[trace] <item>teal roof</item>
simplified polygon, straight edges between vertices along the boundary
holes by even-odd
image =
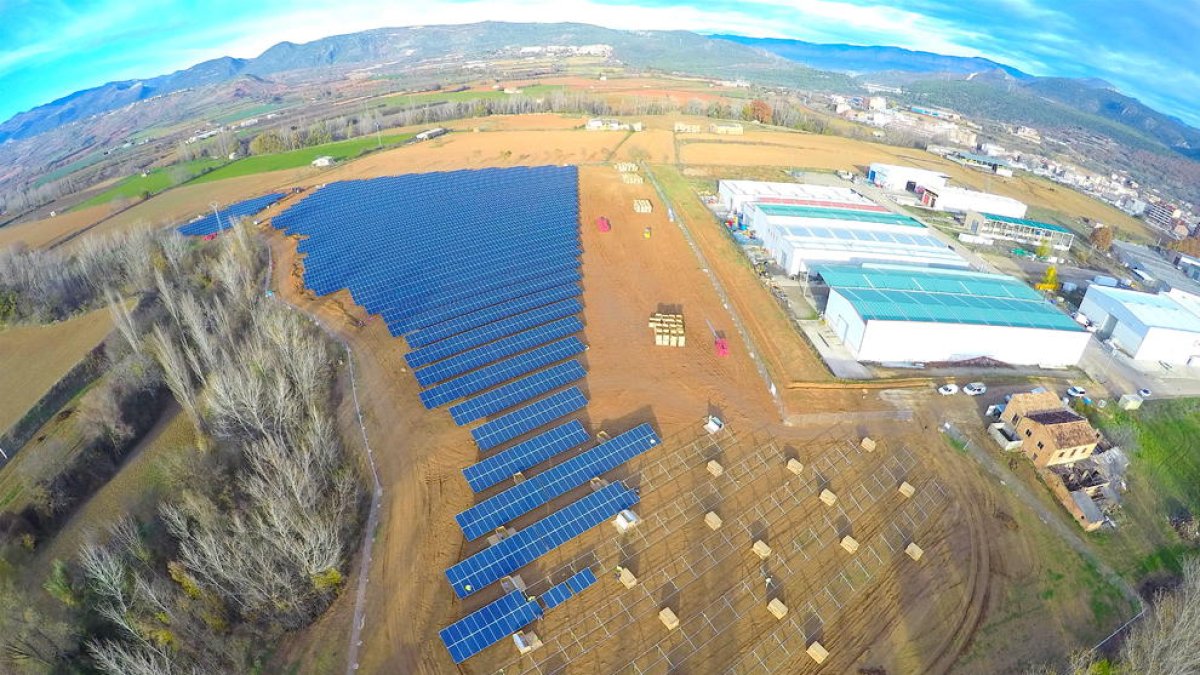
[[[826,284],[848,300],[864,321],[906,321],[967,324],[1083,331],[1081,326],[1050,304],[1035,291],[1015,278],[994,274],[902,266],[815,265],[812,270],[823,278]]]
[[[963,159],[980,163],[1007,167],[1011,165],[1004,159],[980,154],[964,152],[960,152],[955,155]]]
[[[811,206],[757,203],[756,207],[768,215],[775,216],[825,219],[860,222],[901,225],[920,228],[924,227],[921,223],[908,216],[891,212],[862,211],[858,210]]]
[[[1043,229],[1065,233],[1074,234],[1068,229],[1060,226],[1042,222],[1023,218],[1017,218],[993,214],[984,213],[983,216],[989,220],[1027,226],[1032,228]]]

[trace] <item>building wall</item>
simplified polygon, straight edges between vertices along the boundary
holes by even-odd
[[[873,320],[868,322],[862,344],[854,351],[857,359],[863,361],[895,361],[928,362],[962,360],[979,357],[988,357],[1016,365],[1040,365],[1059,366],[1074,365],[1079,361],[1090,337],[1088,332],[998,326]]]
[[[923,185],[936,188],[944,187],[947,179],[941,174],[937,172],[914,168],[880,164],[871,164],[868,173],[869,181],[887,190],[902,191],[906,189],[907,184],[911,182],[919,186]]]
[[[1152,361],[1162,361],[1175,364],[1188,364],[1192,358],[1200,359],[1200,334],[1189,332],[1156,327],[1150,328],[1134,354],[1135,360]]]
[[[1093,454],[1096,446],[1096,441],[1080,445],[1063,448],[1057,446],[1049,427],[1031,421],[1027,418],[1023,418],[1017,422],[1016,430],[1023,443],[1023,450],[1036,466],[1043,467],[1071,463],[1085,459]]]
[[[865,323],[845,297],[838,293],[836,289],[831,289],[825,311],[826,323],[842,341],[853,353],[857,353],[861,345],[866,327]]]
[[[935,194],[923,196],[922,202],[938,210],[960,212],[976,211],[1016,218],[1024,218],[1027,211],[1027,206],[1021,202],[986,193],[962,190],[945,190],[939,191],[939,186],[922,185]],[[926,200],[926,196],[931,198]]]

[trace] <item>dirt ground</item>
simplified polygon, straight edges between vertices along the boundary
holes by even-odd
[[[0,228],[0,248],[16,244],[21,244],[37,248],[51,246],[59,240],[96,222],[112,212],[109,204],[96,206],[60,214],[54,217],[7,226]]]
[[[4,363],[0,371],[0,391],[5,392],[0,398],[0,430],[6,429],[16,422],[60,379],[90,350],[106,337],[112,328],[112,317],[106,307],[69,320],[45,326],[26,326],[10,328],[0,331],[0,362]]]

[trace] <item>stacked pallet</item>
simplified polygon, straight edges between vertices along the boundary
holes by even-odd
[[[650,317],[649,326],[654,332],[656,345],[660,346],[685,347],[685,336],[683,318],[682,314],[675,314],[655,313]]]
[[[614,165],[617,171],[624,173],[629,172],[636,172],[638,168],[637,163],[627,162],[619,162]]]
[[[628,184],[639,185],[644,184],[644,180],[641,175],[634,173],[622,173],[621,175],[623,183]]]
[[[652,212],[652,206],[650,200],[640,199],[635,199],[633,203],[633,210],[637,213],[643,213],[647,214]]]

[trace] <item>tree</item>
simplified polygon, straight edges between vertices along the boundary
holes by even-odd
[[[1056,266],[1052,265],[1047,268],[1041,281],[1034,287],[1038,290],[1046,292],[1051,292],[1057,290],[1058,286],[1057,277],[1057,270]]]
[[[771,122],[773,113],[772,106],[762,99],[754,99],[751,104],[751,115],[753,120],[763,124]]]
[[[1097,224],[1092,230],[1089,237],[1092,245],[1097,249],[1103,252],[1109,251],[1113,241],[1113,228],[1102,224]]]
[[[1140,673],[1155,673],[1165,675],[1181,675],[1200,672],[1200,559],[1192,558],[1184,562],[1181,582],[1174,591],[1161,591],[1154,599],[1153,607],[1143,619],[1133,627],[1120,652],[1121,672]]]
[[[286,146],[285,142],[278,132],[273,130],[266,131],[256,136],[251,142],[249,148],[250,153],[255,155],[268,154],[282,152]]]
[[[1049,257],[1052,251],[1050,240],[1047,237],[1040,240],[1035,252],[1038,258],[1043,259]]]
[[[1189,256],[1200,257],[1200,239],[1190,237],[1177,241],[1173,242],[1168,246],[1171,249]]]

